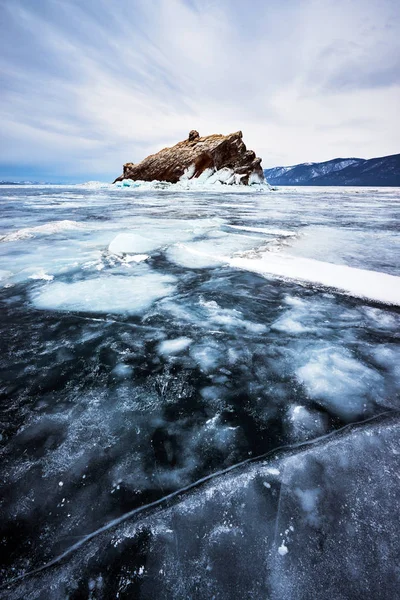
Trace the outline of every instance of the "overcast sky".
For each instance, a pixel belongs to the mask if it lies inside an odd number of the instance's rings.
[[[109,180],[121,173],[123,162],[136,162],[150,153],[187,137],[189,129],[198,129],[201,135],[243,130],[245,144],[263,158],[264,167],[352,156],[368,158],[400,152],[400,0],[0,0],[0,109],[1,115],[0,178],[83,181],[89,179]]]

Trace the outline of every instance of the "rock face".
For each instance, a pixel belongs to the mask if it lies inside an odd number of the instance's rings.
[[[254,152],[247,149],[242,139],[242,132],[240,131],[227,135],[215,134],[209,136],[201,137],[196,130],[191,130],[187,139],[146,158],[138,164],[130,163],[125,164],[123,168],[123,175],[117,178],[113,183],[126,179],[148,181],[158,180],[173,183],[184,180],[197,179],[202,182],[212,183],[219,182],[229,184],[241,184],[245,185],[264,182],[264,175],[261,166],[261,158],[257,158]]]

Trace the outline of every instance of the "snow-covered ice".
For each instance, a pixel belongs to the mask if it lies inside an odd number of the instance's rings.
[[[357,297],[389,304],[400,306],[400,278],[386,273],[353,268],[348,266],[323,262],[313,259],[302,258],[280,253],[270,252],[265,252],[258,258],[237,257],[230,258],[228,262],[232,266],[256,272],[265,275],[273,275],[328,287],[336,289]]]

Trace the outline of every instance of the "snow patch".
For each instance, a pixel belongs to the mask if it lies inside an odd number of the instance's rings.
[[[400,306],[400,277],[379,272],[366,270],[309,259],[271,252],[264,252],[257,258],[240,257],[226,258],[226,260],[231,266],[265,275],[269,275],[292,279],[325,286],[339,290],[353,296]]]
[[[243,226],[228,225],[226,226],[232,229],[245,231],[259,233],[263,233],[268,235],[284,237],[295,237],[297,236],[296,232],[289,231],[289,230],[270,228],[259,227]]]

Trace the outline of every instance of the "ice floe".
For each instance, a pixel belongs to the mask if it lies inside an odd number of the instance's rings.
[[[110,243],[108,248],[110,253],[121,256],[125,254],[137,254],[142,255],[155,249],[159,244],[156,240],[145,237],[137,233],[119,233]]]
[[[32,297],[33,303],[37,308],[55,310],[79,311],[99,313],[115,313],[140,314],[150,307],[153,302],[168,295],[174,291],[176,279],[169,275],[162,275],[154,273],[127,277],[118,275],[85,280],[71,283],[54,282],[33,292]]]

